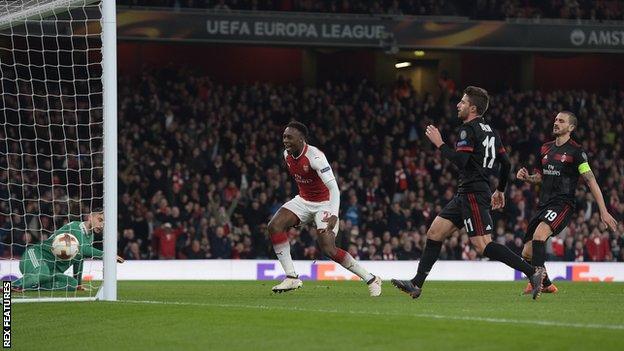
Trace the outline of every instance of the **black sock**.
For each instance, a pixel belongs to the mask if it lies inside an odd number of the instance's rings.
[[[532,246],[533,254],[532,261],[536,267],[544,267],[545,263],[546,254],[545,241],[537,240],[534,239],[532,242]],[[552,283],[546,274],[543,282],[543,286],[548,286],[552,284]]]
[[[488,258],[502,262],[511,267],[524,273],[529,278],[535,271],[534,267],[528,263],[519,256],[514,253],[507,247],[503,245],[494,242],[490,242],[485,248],[483,252],[483,255]]]
[[[532,258],[533,265],[537,267],[544,267],[546,253],[545,242],[546,241],[534,240],[532,242],[532,249],[533,253]]]
[[[426,278],[428,275],[432,267],[438,259],[442,246],[442,242],[429,239],[427,239],[426,245],[422,256],[418,266],[417,275],[411,280],[413,284],[419,287],[422,287]]]

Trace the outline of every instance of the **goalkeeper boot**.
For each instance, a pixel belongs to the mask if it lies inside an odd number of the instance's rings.
[[[376,297],[381,295],[381,289],[382,281],[379,277],[375,276],[371,281],[367,282],[368,288],[370,295],[371,296]]]
[[[394,286],[403,292],[409,295],[414,299],[418,298],[421,294],[422,289],[412,283],[412,281],[408,280],[402,280],[392,279],[391,282]]]
[[[275,293],[280,293],[293,290],[298,289],[302,287],[303,283],[298,277],[287,276],[281,283],[273,287],[272,290]]]

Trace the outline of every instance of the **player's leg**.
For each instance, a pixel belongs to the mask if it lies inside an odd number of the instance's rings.
[[[20,261],[19,268],[23,276],[12,283],[13,288],[18,291],[23,290],[37,290],[39,287],[41,274],[49,271],[47,266],[42,258],[39,246],[32,247],[28,247]]]
[[[337,247],[335,243],[337,228],[334,228],[333,231],[328,231],[326,227],[327,223],[322,220],[329,215],[330,212],[320,211],[315,214],[315,222],[317,227],[318,241],[319,246],[322,252],[334,261],[340,264],[345,268],[358,276],[368,285],[371,296],[379,296],[381,293],[381,279],[375,276],[369,272],[356,261],[349,253],[342,249]]]
[[[450,234],[462,228],[449,219],[437,216],[428,230],[426,235],[427,239],[424,250],[417,269],[417,273],[413,279],[411,280],[414,285],[422,289],[422,287],[433,266],[438,259],[443,242]]]
[[[540,221],[533,235],[532,242],[532,261],[535,266],[544,266],[546,257],[546,251],[545,244],[550,236],[558,234],[561,230],[567,226],[571,218],[571,206],[567,204],[554,204],[548,206],[544,211],[540,211],[539,217],[536,219]]]
[[[290,246],[287,231],[292,227],[301,222],[305,223],[308,215],[305,207],[298,196],[282,206],[273,217],[269,223],[268,228],[268,233],[277,257],[287,277],[279,284],[271,288],[275,292],[282,292],[296,289],[302,287],[302,281],[298,278],[291,255]]]
[[[493,228],[493,223],[489,212],[490,202],[490,198],[487,194],[473,193],[463,195],[462,200],[464,202],[466,230],[470,238],[471,243],[477,252],[484,256],[494,260],[502,262],[510,267],[523,272],[529,277],[534,287],[534,299],[538,296],[541,291],[544,272],[543,268],[537,268],[532,266],[508,248],[508,247],[492,241],[491,236]]]
[[[70,276],[66,275],[62,273],[53,273],[48,275],[46,279],[41,283],[41,287],[43,290],[60,291],[75,291],[78,285],[78,281],[74,278]]]
[[[527,230],[523,239],[524,244],[522,254],[522,256],[527,262],[532,263],[533,251],[532,244],[533,236],[537,228],[541,221],[539,219],[541,211],[538,211],[537,215],[530,220]]]
[[[522,253],[522,257],[530,264],[532,264],[533,250],[532,244],[533,236],[538,226],[541,222],[540,218],[543,211],[540,210],[536,216],[531,220],[528,226],[527,231],[524,238],[523,237],[524,244]],[[544,275],[543,285],[542,292],[551,293],[556,292],[557,288],[551,282],[546,271]],[[532,284],[529,281],[523,292],[525,294],[531,294],[533,290]]]
[[[548,224],[544,222],[540,222],[536,229],[531,242],[531,261],[533,265],[537,267],[541,267],[545,268],[546,250],[546,243],[548,239],[553,233],[551,228]],[[552,292],[547,288],[552,285],[552,283],[546,274],[545,276],[542,290],[548,292]]]
[[[463,226],[461,218],[461,212],[457,195],[453,200],[446,205],[438,216],[434,220],[427,233],[427,241],[414,278],[410,280],[405,280],[391,279],[392,284],[400,290],[408,294],[414,299],[420,296],[422,287],[428,275],[439,256],[444,239],[453,232],[459,229]]]
[[[293,277],[297,277],[297,275],[293,265],[287,231],[298,223],[299,219],[291,210],[281,207],[268,224],[268,233],[273,246],[273,248],[287,276]]]
[[[32,266],[28,261],[28,253],[27,249],[22,257],[21,257],[19,265],[19,269],[22,274],[22,277],[17,279],[16,280],[12,282],[12,290],[17,291],[22,291],[24,288],[24,275],[28,272],[32,271]]]
[[[537,224],[533,232],[531,243],[531,255],[532,263],[536,266],[545,267],[546,251],[546,242],[551,236],[559,234],[563,229],[567,227],[572,218],[573,210],[569,204],[565,203],[554,203],[540,211],[534,219]],[[559,290],[550,280],[546,274],[543,284],[542,292],[549,293],[555,293]]]
[[[531,233],[531,237],[524,244],[522,252],[522,258],[528,263],[532,265],[532,231]],[[530,281],[529,281],[523,291],[523,294],[532,294],[533,288],[533,287]],[[548,279],[547,277],[547,273],[545,273],[545,275],[544,282]],[[543,290],[545,286],[545,282],[543,284]],[[526,238],[527,234],[526,236],[525,234],[525,240]]]
[[[524,241],[524,245],[522,253],[522,257],[530,264],[534,263],[533,262],[533,237],[536,231],[538,226],[542,223],[540,219],[547,210],[540,210],[535,217],[533,217],[528,226],[527,231],[523,240]],[[542,291],[544,293],[555,293],[558,289],[554,286],[550,280],[546,271],[544,275]],[[525,294],[531,294],[533,290],[532,282],[528,282],[523,292]]]

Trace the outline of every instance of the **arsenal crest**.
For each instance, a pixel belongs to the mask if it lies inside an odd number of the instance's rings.
[[[306,172],[306,174],[309,170],[309,165],[305,164],[302,166],[304,172]]]

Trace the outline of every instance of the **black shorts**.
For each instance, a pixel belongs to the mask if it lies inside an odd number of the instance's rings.
[[[540,223],[543,222],[549,225],[552,231],[551,236],[557,235],[565,228],[569,225],[575,211],[573,206],[563,201],[555,201],[545,206],[538,207],[538,212],[530,221],[524,240],[525,243],[531,241],[533,238],[534,233]]]
[[[443,208],[439,215],[441,217],[450,220],[458,228],[466,227],[466,231],[470,237],[482,235],[490,235],[493,231],[493,222],[490,214],[491,202],[491,195],[483,191],[478,193],[466,193],[456,194],[452,200]]]

